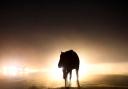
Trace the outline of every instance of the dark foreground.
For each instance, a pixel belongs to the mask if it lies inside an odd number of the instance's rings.
[[[128,75],[96,75],[93,79],[92,81],[87,81],[80,82],[80,86],[81,86],[80,88],[74,87],[66,88],[67,89],[128,89]],[[52,83],[48,81],[44,80],[45,81],[39,81],[39,78],[36,80],[35,81],[33,75],[32,77],[31,75],[32,79],[15,78],[16,79],[12,78],[8,79],[9,78],[5,79],[2,79],[1,77],[0,82],[0,89],[66,89],[64,88],[66,87],[63,87],[63,84],[61,88],[61,84],[60,82],[57,86],[56,83],[56,81],[55,81]],[[86,80],[86,78],[84,79]]]
[[[43,88],[39,87],[41,88],[34,86],[31,87],[27,89],[128,89],[128,87],[90,87],[92,86],[88,87],[79,87],[81,88],[73,87],[66,88],[64,87],[52,88]]]

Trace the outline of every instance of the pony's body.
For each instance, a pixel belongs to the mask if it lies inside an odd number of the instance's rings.
[[[79,65],[80,63],[79,58],[77,54],[77,53],[72,50],[68,50],[70,51],[62,52],[61,51],[60,59],[58,65],[59,68],[61,68],[62,66],[63,70],[63,77],[65,80],[65,86],[66,88],[67,76],[69,72],[70,74],[70,82],[71,80],[72,74],[72,70],[75,69],[76,70],[77,80],[78,87],[79,85],[78,74],[79,70]]]

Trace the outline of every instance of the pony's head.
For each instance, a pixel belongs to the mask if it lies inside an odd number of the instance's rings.
[[[64,56],[64,52],[61,52],[60,57],[60,59],[58,65],[59,68],[63,67],[63,62]]]

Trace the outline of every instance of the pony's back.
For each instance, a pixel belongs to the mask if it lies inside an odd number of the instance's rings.
[[[77,53],[72,50],[68,50],[70,51],[63,52],[60,57],[60,63],[61,61],[60,65],[61,63],[63,67],[68,67],[74,69],[79,68],[79,58],[77,54]]]

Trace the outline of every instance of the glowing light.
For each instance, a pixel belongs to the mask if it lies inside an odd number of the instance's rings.
[[[86,61],[81,60],[79,71],[79,79],[82,80],[83,80],[83,78],[89,75],[90,66],[91,65],[85,62]]]
[[[40,71],[38,69],[30,68],[24,68],[23,72],[24,74],[28,74]]]
[[[9,76],[16,76],[19,72],[19,68],[16,66],[7,66],[3,67],[3,74]]]
[[[62,68],[58,68],[57,63],[58,65],[58,61],[57,61],[53,63],[55,65],[51,66],[52,67],[48,69],[49,71],[50,80],[53,79],[51,80],[55,80],[59,81],[63,80],[63,75]],[[87,76],[90,69],[88,68],[90,68],[89,65],[90,64],[87,64],[83,59],[79,60],[82,62],[80,62],[79,75],[79,79],[82,80],[83,80],[84,77]],[[77,77],[76,76],[76,72],[74,69],[72,72],[72,81],[76,81]],[[68,77],[69,79],[69,74]]]
[[[59,81],[63,78],[62,69],[60,68],[58,68],[57,63],[58,65],[58,61],[55,61],[51,67],[46,70],[49,74],[50,81],[51,80],[55,80]]]

